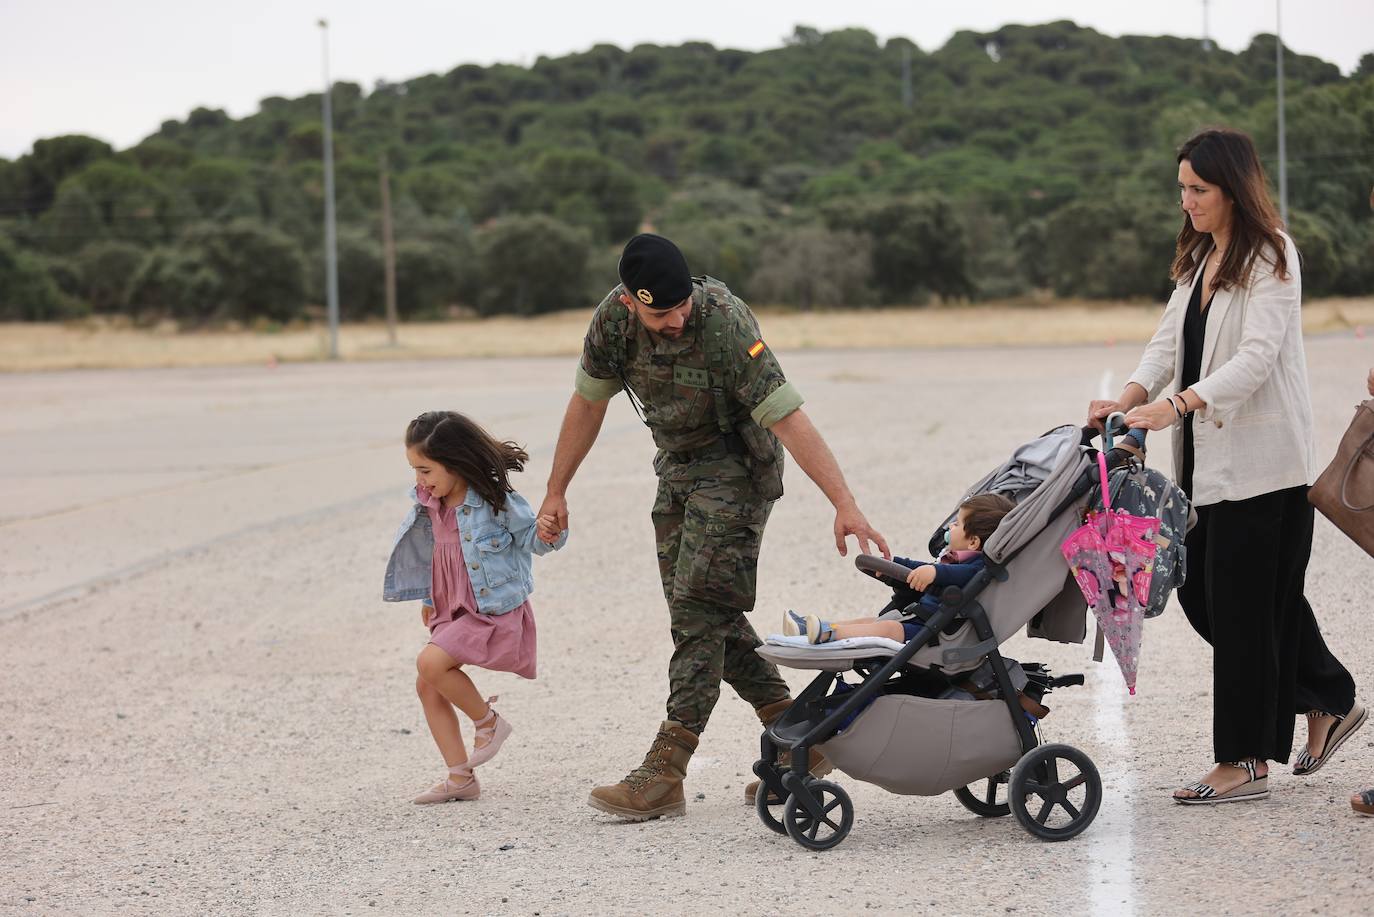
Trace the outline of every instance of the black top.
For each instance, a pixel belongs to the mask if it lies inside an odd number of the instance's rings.
[[[1199,381],[1206,329],[1206,307],[1202,303],[1205,270],[1200,266],[1195,278],[1191,297],[1184,317],[1182,341],[1183,354],[1182,367],[1178,390],[1182,392]],[[1193,493],[1194,447],[1192,416],[1188,415],[1183,424],[1183,442],[1182,468],[1180,474],[1180,486],[1191,498]],[[1211,298],[1206,305],[1210,306]]]

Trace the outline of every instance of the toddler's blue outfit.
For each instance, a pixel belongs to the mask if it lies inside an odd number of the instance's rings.
[[[935,578],[927,590],[921,592],[904,587],[904,591],[914,598],[919,596],[920,618],[928,618],[936,612],[940,605],[940,592],[947,586],[964,586],[987,564],[982,551],[962,550],[945,552],[935,564]],[[910,641],[923,627],[922,620],[902,621],[904,639]],[[914,569],[931,564],[924,561],[894,556],[893,562]]]

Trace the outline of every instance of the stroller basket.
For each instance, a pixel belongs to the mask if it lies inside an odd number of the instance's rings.
[[[880,696],[846,729],[818,747],[835,766],[853,778],[877,785],[896,794],[933,796],[961,787],[1011,768],[1023,754],[1021,741],[1002,700],[945,700],[904,695]]]

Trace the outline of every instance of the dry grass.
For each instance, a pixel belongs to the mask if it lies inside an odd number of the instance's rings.
[[[1047,305],[995,305],[843,311],[796,312],[765,308],[758,311],[767,342],[777,350],[817,348],[927,348],[965,346],[1139,342],[1151,336],[1160,315],[1158,306],[1070,302]],[[178,332],[173,328],[142,329],[111,327],[89,322],[64,324],[0,324],[0,371],[228,365],[324,359],[328,347],[323,327],[291,328],[275,332],[247,331]],[[340,353],[345,360],[568,355],[579,351],[589,312],[574,310],[529,319],[507,318],[401,325],[396,346],[390,346],[384,324],[349,324],[340,329]],[[1304,328],[1309,333],[1368,328],[1374,335],[1374,298],[1317,300],[1304,306]]]

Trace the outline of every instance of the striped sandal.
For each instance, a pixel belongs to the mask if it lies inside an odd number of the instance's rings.
[[[1257,776],[1257,765],[1254,759],[1236,762],[1222,762],[1227,766],[1242,769],[1246,772],[1248,779],[1243,783],[1225,792],[1219,793],[1213,786],[1200,782],[1188,785],[1182,789],[1198,794],[1193,797],[1175,795],[1171,798],[1177,803],[1185,805],[1209,805],[1234,801],[1244,801],[1267,798],[1269,794],[1267,783],[1267,776]]]
[[[1357,815],[1369,817],[1374,817],[1374,789],[1366,789],[1360,793],[1352,795],[1351,800],[1351,804],[1352,808]]]
[[[1349,737],[1363,725],[1367,718],[1367,712],[1357,701],[1348,713],[1343,716],[1322,711],[1311,711],[1306,714],[1309,720],[1324,716],[1333,716],[1336,721],[1329,729],[1319,755],[1315,757],[1308,752],[1306,746],[1299,752],[1293,770],[1293,775],[1302,776],[1314,773],[1326,763]]]

